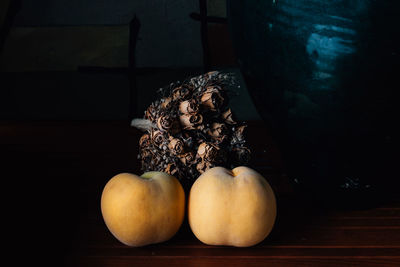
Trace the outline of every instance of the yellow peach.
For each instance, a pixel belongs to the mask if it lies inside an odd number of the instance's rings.
[[[127,245],[136,247],[165,241],[173,237],[180,227],[183,221],[185,210],[185,195],[182,186],[176,178],[163,172],[148,172],[140,176],[128,173],[122,173],[117,175],[110,179],[104,188],[101,198],[101,210],[105,223],[112,234],[121,242]]]
[[[214,245],[227,245],[239,247],[246,247],[254,245],[262,241],[268,236],[272,229],[275,221],[277,209],[275,195],[269,183],[257,172],[247,167],[237,167],[231,171],[221,167],[215,167],[204,172],[195,182],[190,191],[188,203],[188,216],[190,227],[197,238],[205,244]]]

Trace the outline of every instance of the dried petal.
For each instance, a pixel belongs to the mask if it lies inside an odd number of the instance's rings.
[[[181,102],[179,106],[179,111],[184,114],[193,114],[197,113],[199,109],[198,106],[198,105],[194,99],[190,100],[186,100]]]
[[[232,119],[233,115],[230,108],[229,109],[222,113],[221,115],[222,119],[226,122],[225,123],[232,125],[237,123]]]
[[[171,151],[172,153],[177,154],[181,154],[184,150],[184,145],[183,141],[178,138],[171,138],[170,143],[169,141],[168,147]]]

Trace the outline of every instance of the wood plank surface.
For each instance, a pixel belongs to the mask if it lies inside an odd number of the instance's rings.
[[[18,182],[7,188],[19,188],[30,200],[24,210],[24,218],[39,218],[28,224],[36,231],[26,232],[30,240],[43,240],[44,245],[38,246],[39,259],[57,255],[51,262],[52,266],[254,266],[400,266],[400,196],[394,196],[387,201],[374,207],[359,209],[323,208],[293,191],[285,175],[278,148],[270,136],[267,128],[258,122],[248,124],[249,141],[255,149],[256,158],[252,163],[255,169],[259,168],[274,186],[278,199],[278,217],[272,233],[260,244],[249,248],[237,248],[222,246],[209,246],[202,243],[192,234],[186,218],[178,233],[170,241],[139,248],[127,247],[116,240],[107,229],[102,219],[99,205],[102,188],[110,177],[122,171],[141,173],[136,159],[138,139],[141,133],[129,127],[129,122],[0,122],[0,147],[5,159],[1,159],[6,169],[6,174],[18,181],[23,181],[26,186],[21,189]],[[51,208],[55,202],[58,208]],[[16,216],[18,210],[10,214]]]

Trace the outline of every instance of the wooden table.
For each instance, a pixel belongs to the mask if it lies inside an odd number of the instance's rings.
[[[23,239],[14,238],[20,249],[25,252],[37,249],[34,256],[42,262],[46,258],[52,266],[259,266],[400,266],[400,196],[394,196],[376,207],[361,210],[322,208],[301,194],[294,192],[287,181],[278,148],[272,140],[267,128],[258,122],[249,123],[248,139],[254,150],[252,166],[265,175],[278,194],[278,217],[274,230],[268,238],[254,247],[242,248],[207,246],[198,241],[191,232],[186,219],[177,235],[165,243],[138,248],[128,247],[118,242],[109,232],[102,219],[99,205],[102,188],[110,177],[121,172],[140,173],[137,158],[137,142],[141,132],[129,127],[129,122],[0,122],[0,143],[6,174],[12,178],[11,190],[17,188],[27,200],[22,209],[13,209],[10,217],[20,215],[23,209],[23,220],[19,220],[22,226],[18,229]],[[45,246],[34,246],[41,240]]]

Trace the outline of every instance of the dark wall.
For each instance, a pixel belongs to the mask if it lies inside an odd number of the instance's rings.
[[[105,25],[127,25],[135,14],[140,21],[141,25],[139,40],[137,44],[137,65],[151,67],[161,66],[166,67],[172,67],[202,66],[200,33],[200,24],[188,17],[191,12],[198,12],[198,1],[174,0],[142,0],[138,1],[124,0],[22,0],[21,9],[15,18],[14,25],[18,27],[23,26],[58,26]]]
[[[189,16],[193,12],[199,12],[199,2],[183,0],[101,0],[14,0],[20,3],[0,55],[0,120],[40,120],[44,119],[59,120],[99,120],[128,119],[130,108],[130,77],[126,72],[129,65],[129,23],[135,15],[141,23],[135,50],[135,64],[140,70],[136,76],[137,92],[133,108],[140,117],[144,109],[156,98],[155,91],[161,87],[197,74],[202,73],[203,55],[201,42],[200,23]],[[258,119],[257,115],[243,84],[240,94],[242,100],[238,101],[236,109],[240,110],[242,119]],[[212,1],[209,10],[212,15],[225,14],[224,0]],[[213,56],[220,58],[225,47],[229,48],[226,38],[222,41],[211,39],[219,48]],[[104,67],[111,71],[81,71],[88,67]]]

